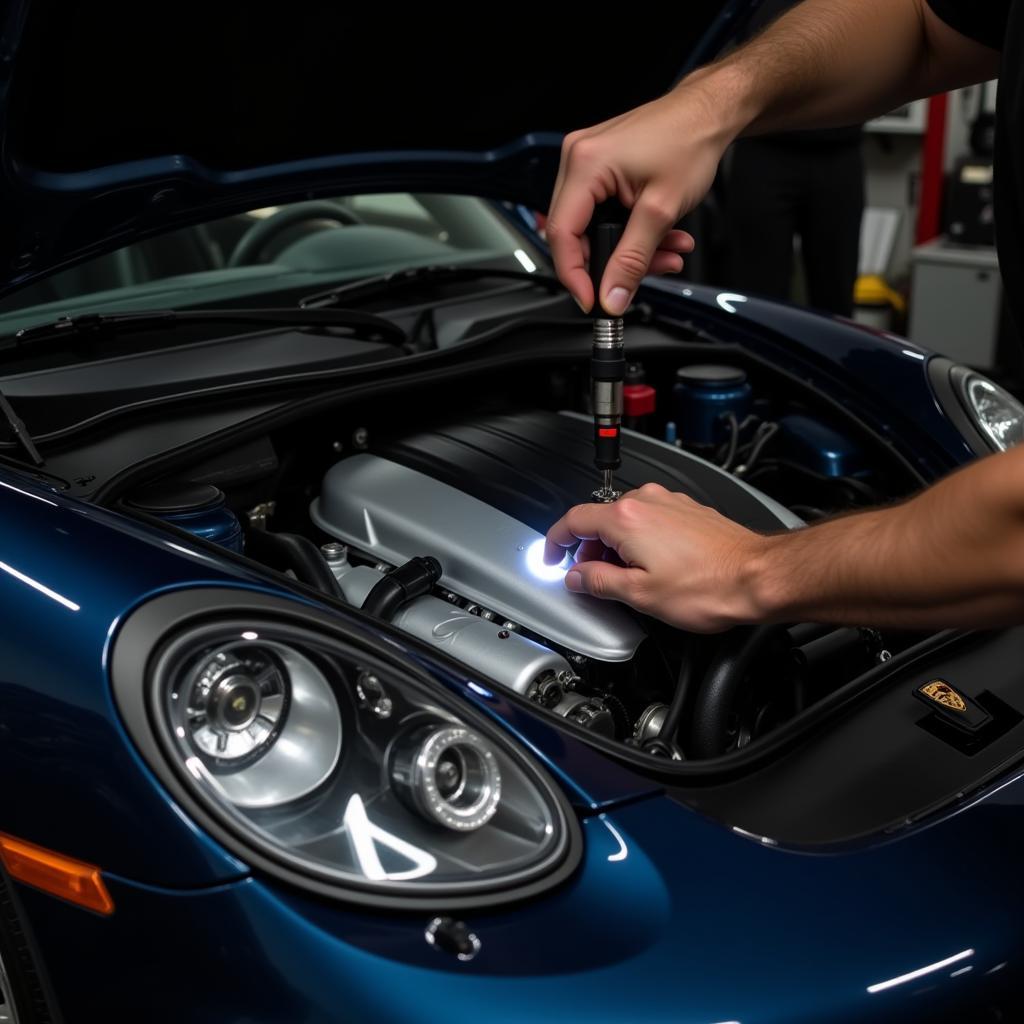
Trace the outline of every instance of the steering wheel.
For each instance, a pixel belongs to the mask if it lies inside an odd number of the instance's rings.
[[[284,206],[268,217],[259,220],[248,228],[237,243],[226,264],[229,269],[253,262],[272,239],[300,223],[317,220],[330,220],[342,225],[353,225],[361,223],[358,217],[338,204],[327,200],[315,200]]]

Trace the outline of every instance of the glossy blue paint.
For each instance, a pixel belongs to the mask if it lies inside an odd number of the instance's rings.
[[[73,855],[134,880],[176,887],[213,883],[245,873],[245,865],[198,830],[172,802],[128,740],[113,705],[106,673],[108,644],[126,613],[149,597],[169,589],[230,584],[296,597],[294,593],[206,549],[190,546],[122,516],[89,506],[0,470],[0,672],[0,775],[21,780],[19,786],[0,789],[0,829]],[[578,742],[566,738],[481,684],[439,671],[441,683],[461,692],[534,749],[544,748],[544,760],[583,809],[612,804],[658,788],[651,783],[614,766]],[[61,814],[54,814],[54,793],[61,794]]]
[[[194,885],[240,875],[246,867],[202,834],[154,789],[154,780],[127,744],[111,704],[105,666],[107,640],[123,612],[147,593],[187,582],[222,582],[229,577],[216,566],[114,515],[63,498],[58,494],[5,474],[0,476],[0,693],[0,774],[20,784],[0,788],[0,818],[3,830],[137,878],[173,885]]]
[[[779,419],[779,434],[777,447],[781,455],[798,461],[824,476],[854,476],[865,469],[863,453],[859,446],[843,435],[812,418],[802,414],[790,414]]]
[[[376,914],[302,894],[251,874],[244,861],[200,831],[173,802],[131,745],[112,705],[106,670],[110,641],[127,612],[150,596],[174,587],[237,586],[311,600],[212,549],[183,542],[119,515],[82,504],[13,474],[0,471],[0,737],[0,771],[20,784],[0,790],[0,828],[102,866],[118,908],[104,919],[23,887],[18,887],[68,1021],[91,1021],[101,1013],[156,1021],[415,1020],[437,1006],[452,1021],[477,1019],[483,1004],[493,1019],[740,1021],[896,1020],[908,1010],[1003,999],[997,990],[1021,967],[1024,883],[1017,882],[1024,781],[1013,781],[959,814],[919,826],[900,839],[814,854],[776,849],[753,842],[660,795],[658,788],[560,732],[501,693],[409,649],[437,678],[512,732],[552,772],[584,819],[585,861],[569,883],[528,903],[468,916],[485,943],[478,959],[464,965],[426,946],[424,915]],[[940,972],[871,993],[868,987],[969,950],[975,951]],[[958,896],[953,911],[938,876],[955,864]]]
[[[483,944],[477,958],[465,964],[426,945],[427,914],[376,914],[307,897],[255,878],[202,891],[175,893],[108,879],[117,910],[111,919],[98,917],[29,890],[21,890],[58,993],[69,1024],[105,1018],[203,1022],[412,1021],[437,1016],[456,1024],[487,1020],[672,1021],[681,1024],[818,1024],[932,1019],[939,1011],[972,1021],[977,1006],[1019,1007],[1023,948],[1019,924],[1024,908],[1024,884],[1017,869],[1024,844],[1018,827],[1024,784],[1019,780],[970,809],[896,842],[834,855],[812,856],[775,849],[744,839],[660,796],[585,821],[586,857],[574,879],[556,891],[523,905],[465,917]],[[948,967],[872,992],[868,989],[959,955]],[[955,876],[957,895],[951,901],[946,884]]]
[[[225,506],[223,494],[218,502],[192,512],[177,512],[161,514],[159,518],[195,536],[240,553],[243,549],[243,537],[241,525],[233,512]]]

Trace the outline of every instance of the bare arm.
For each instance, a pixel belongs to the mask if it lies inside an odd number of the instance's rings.
[[[624,310],[644,275],[682,270],[682,255],[693,248],[693,238],[671,228],[707,193],[724,150],[738,135],[855,123],[921,96],[996,76],[1000,54],[960,35],[937,18],[924,0],[804,0],[751,41],[723,59],[688,76],[665,96],[607,122],[566,136],[549,215],[548,232],[558,276],[586,311],[594,304],[593,289],[586,272],[584,235],[596,204],[615,195],[632,211],[626,231],[601,284],[601,302],[610,313]]]
[[[765,536],[750,531],[686,497],[649,484],[612,505],[579,505],[548,531],[548,560],[561,559],[565,548],[582,539],[576,567],[565,576],[568,588],[619,600],[676,625],[699,631],[715,631],[744,623],[805,620],[913,628],[986,627],[1024,621],[1024,448],[975,462],[901,505],[856,514],[784,534]],[[607,551],[614,551],[622,565],[607,561]]]
[[[732,110],[738,135],[859,123],[917,98],[995,77],[998,72],[999,53],[964,37],[941,21],[924,0],[804,0],[738,51],[689,77],[691,84],[724,89],[736,99]]]

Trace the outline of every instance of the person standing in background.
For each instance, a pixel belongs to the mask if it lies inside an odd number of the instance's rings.
[[[825,312],[852,317],[854,290],[858,269],[860,227],[864,204],[864,172],[861,124],[846,127],[784,132],[739,139],[734,145],[726,183],[725,208],[731,271],[729,285],[741,291],[785,301],[790,299],[793,271],[794,235],[799,235],[809,306]],[[745,37],[750,38],[792,6],[796,0],[766,0],[751,21]]]

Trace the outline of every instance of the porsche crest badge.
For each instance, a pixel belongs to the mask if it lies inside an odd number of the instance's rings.
[[[955,711],[962,712],[967,711],[967,705],[959,693],[945,681],[936,679],[920,687],[920,692],[932,700]]]

